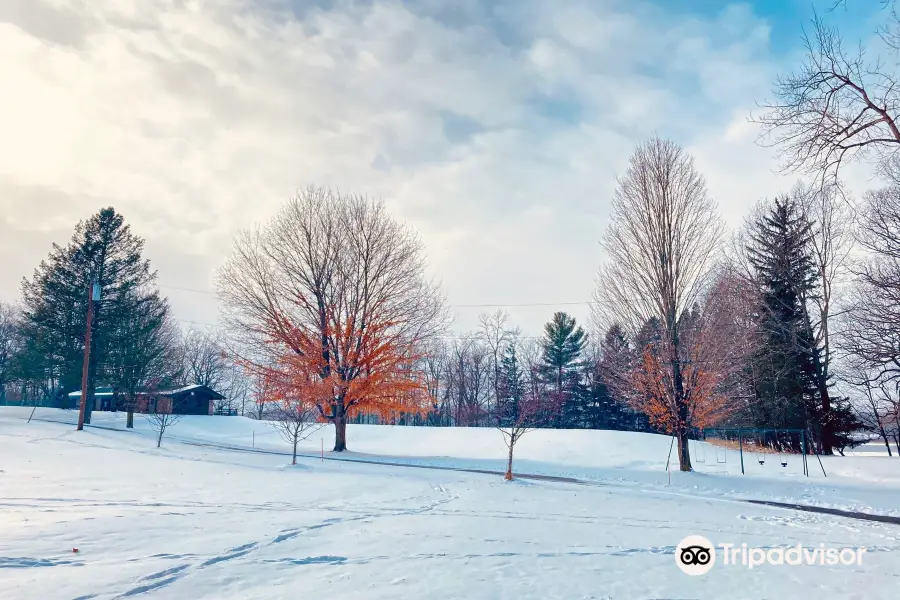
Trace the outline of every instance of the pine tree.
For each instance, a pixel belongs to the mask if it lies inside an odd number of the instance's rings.
[[[520,406],[525,390],[524,374],[518,358],[515,343],[508,343],[503,351],[500,362],[499,371],[500,380],[498,387],[499,396],[497,402],[498,426],[508,426],[517,421]]]
[[[23,280],[24,327],[27,333],[30,370],[34,376],[45,380],[47,389],[53,389],[58,398],[65,398],[66,393],[80,388],[80,384],[89,286],[95,279],[101,287],[101,301],[95,304],[92,328],[91,356],[88,378],[88,398],[85,421],[89,423],[95,385],[98,379],[108,379],[108,360],[118,322],[134,310],[135,293],[152,284],[156,275],[142,256],[144,241],[131,233],[122,216],[112,208],[105,208],[86,221],[78,223],[70,243],[64,247],[55,244],[49,257],[38,266],[31,280]]]
[[[785,197],[775,199],[770,210],[755,222],[750,233],[748,256],[762,293],[761,318],[765,341],[754,361],[757,402],[755,418],[759,426],[804,428],[818,420],[816,373],[815,368],[818,352],[807,316],[805,302],[815,291],[815,272],[809,249],[811,227],[794,201]]]
[[[555,427],[568,426],[583,426],[582,409],[578,405],[575,391],[579,383],[580,358],[587,342],[584,330],[576,324],[576,320],[563,312],[556,312],[550,322],[545,325],[542,354],[543,368],[546,383],[552,388],[555,401],[554,405],[560,409],[547,416]]]
[[[615,323],[609,327],[600,343],[600,360],[598,366],[599,379],[607,394],[606,402],[603,408],[604,415],[603,419],[607,427],[615,430],[638,431],[651,431],[648,417],[630,407],[624,396],[626,390],[631,391],[631,384],[628,375],[638,357],[631,345],[625,332],[619,324]],[[658,320],[651,319],[642,329],[639,336],[643,341],[643,347],[653,338],[659,335]]]
[[[179,331],[171,319],[168,304],[155,290],[141,289],[130,292],[126,300],[129,309],[123,312],[110,324],[111,332],[109,338],[111,342],[105,365],[104,373],[113,390],[116,410],[127,410],[126,428],[133,428],[133,416],[138,404],[138,392],[148,388],[169,386],[180,373],[180,354],[178,350]]]

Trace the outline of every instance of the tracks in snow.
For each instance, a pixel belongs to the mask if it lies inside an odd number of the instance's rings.
[[[216,555],[205,558],[202,562],[185,562],[170,568],[161,570],[138,579],[132,587],[116,595],[112,596],[113,600],[122,600],[167,587],[175,583],[194,572],[245,557],[261,549],[274,546],[296,538],[309,532],[339,525],[383,517],[416,515],[428,513],[458,498],[442,486],[434,486],[439,496],[424,505],[383,511],[371,510],[349,517],[331,517],[307,526],[283,530],[268,541],[252,541],[229,549]],[[310,556],[299,558],[264,559],[261,562],[272,562],[296,565],[332,564],[343,564],[349,560],[341,556]],[[181,559],[193,555],[171,555],[159,554],[149,558]]]

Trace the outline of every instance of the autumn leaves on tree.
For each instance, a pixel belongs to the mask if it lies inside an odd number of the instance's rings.
[[[422,349],[443,330],[446,314],[439,288],[426,278],[420,241],[408,230],[390,218],[381,203],[357,196],[344,195],[311,187],[295,196],[265,228],[238,236],[228,260],[219,273],[218,287],[227,307],[227,321],[235,334],[233,351],[248,370],[267,381],[272,402],[301,399],[315,407],[318,417],[335,425],[335,452],[347,449],[346,421],[360,411],[385,417],[424,410],[429,405],[425,381],[418,368]]]

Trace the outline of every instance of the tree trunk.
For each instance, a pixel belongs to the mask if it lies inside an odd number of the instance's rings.
[[[126,428],[134,428],[134,411],[133,407],[129,407],[127,411]]]
[[[84,424],[90,424],[95,401],[95,395],[97,364],[98,362],[96,338],[100,316],[99,302],[92,302],[91,310],[91,327],[90,350],[88,369],[88,378],[87,399],[85,407],[85,413]]]
[[[885,444],[889,457],[893,456],[892,455],[892,451],[890,445],[890,440],[889,436],[884,427],[880,421],[880,418],[878,423],[880,434]],[[877,413],[875,418],[878,418]]]
[[[505,480],[511,481],[513,478],[512,469],[513,461],[514,439],[511,435],[509,445],[508,463],[507,470],[505,476]]]
[[[689,408],[687,403],[684,398],[684,393],[682,375],[680,367],[680,362],[676,359],[673,365],[674,386],[675,400],[677,415],[676,430],[678,442],[679,470],[685,472],[691,472],[692,468],[689,447]]]
[[[835,444],[834,427],[832,419],[830,396],[826,383],[820,381],[819,383],[823,422],[821,434],[822,446],[822,455],[832,455]]]
[[[333,413],[334,417],[333,419],[335,430],[335,439],[334,452],[341,452],[346,450],[346,416],[342,402],[334,405]]]
[[[158,449],[161,445],[161,441],[163,436],[164,430],[164,429],[161,425],[160,429],[157,442],[157,447]]]
[[[297,450],[298,442],[299,441],[297,437],[295,435],[293,443],[293,448],[292,465],[296,465]]]

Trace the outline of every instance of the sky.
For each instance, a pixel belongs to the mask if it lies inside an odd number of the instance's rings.
[[[861,1],[827,14],[833,0],[764,0],[739,4],[707,0],[453,0],[1,0],[0,15],[0,301],[17,301],[21,283],[57,243],[66,243],[76,222],[109,205],[124,214],[134,233],[142,237],[160,285],[185,328],[216,325],[218,309],[213,280],[236,231],[266,222],[299,187],[326,186],[383,199],[397,219],[418,231],[426,249],[430,274],[439,280],[455,314],[457,334],[476,328],[478,314],[507,304],[506,311],[525,334],[536,335],[555,310],[563,310],[586,322],[616,177],[623,172],[634,146],[654,135],[672,139],[690,151],[726,221],[735,228],[754,203],[790,188],[798,176],[781,174],[775,150],[757,145],[758,130],[747,119],[771,94],[773,78],[796,67],[802,57],[801,29],[818,9],[839,22],[847,38],[870,36],[879,3]],[[870,177],[850,171],[850,188],[859,194],[872,184]]]

